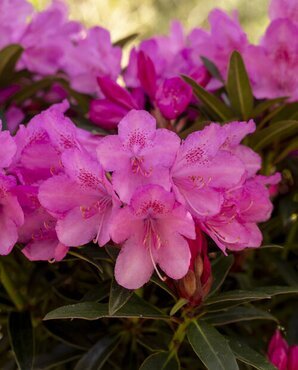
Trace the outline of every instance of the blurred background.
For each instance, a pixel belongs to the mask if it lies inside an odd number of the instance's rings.
[[[247,33],[252,42],[256,42],[264,30],[268,22],[267,11],[269,0],[64,0],[69,6],[71,18],[81,21],[88,26],[99,25],[103,26],[111,31],[113,41],[117,41],[125,36],[135,32],[140,33],[140,38],[144,38],[154,34],[162,34],[167,32],[171,19],[179,19],[187,29],[197,26],[208,26],[207,18],[210,10],[216,7],[221,8],[231,13],[233,10],[237,10],[241,24]],[[49,2],[48,0],[30,0],[39,11],[44,8]]]

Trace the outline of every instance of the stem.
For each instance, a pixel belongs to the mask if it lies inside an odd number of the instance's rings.
[[[179,325],[169,345],[169,350],[171,354],[171,358],[177,352],[180,346],[184,340],[186,334],[186,330],[188,326],[191,322],[192,320],[189,318],[185,316],[183,316],[184,321],[181,323]]]
[[[5,269],[4,264],[0,262],[0,280],[11,300],[15,305],[20,312],[23,308],[25,304],[23,298],[15,286],[9,275]]]

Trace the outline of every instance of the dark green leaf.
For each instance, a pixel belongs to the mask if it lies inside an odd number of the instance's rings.
[[[294,103],[289,103],[282,106],[280,110],[272,117],[271,122],[274,123],[280,121],[289,120],[293,120],[297,119],[295,117],[298,111],[298,102],[292,102]]]
[[[9,316],[9,335],[12,348],[14,352],[16,361],[20,370],[29,370],[33,368],[34,356],[34,337],[32,325],[31,320],[31,316],[29,312],[12,312]]]
[[[123,318],[127,317],[132,318],[164,319],[166,319],[169,317],[147,302],[136,295],[133,295],[129,301],[119,310],[113,315],[109,315],[108,304],[105,304],[93,302],[83,302],[75,304],[60,307],[50,312],[45,316],[44,320],[61,319],[72,319],[74,318],[90,320],[94,320],[105,317],[110,318]]]
[[[264,112],[270,108],[275,106],[280,103],[284,102],[286,99],[286,97],[280,97],[282,98],[278,98],[266,100],[260,103],[254,108],[251,116],[254,118],[259,116]]]
[[[204,320],[208,321],[211,325],[225,325],[231,323],[243,321],[256,320],[270,320],[277,321],[276,318],[267,312],[253,307],[235,307],[222,312],[208,314],[204,316]]]
[[[31,84],[24,87],[11,97],[11,101],[15,102],[13,103],[17,105],[18,105],[22,103],[26,100],[30,98],[42,90],[47,89],[56,81],[52,78],[48,77],[45,78],[35,82],[31,82]]]
[[[166,352],[160,351],[149,356],[143,363],[140,368],[140,370],[178,370],[180,369],[180,365],[176,356],[170,356],[170,352]]]
[[[113,43],[113,46],[118,46],[122,48],[128,43],[132,41],[136,38],[137,38],[139,34],[137,33],[133,33]]]
[[[5,48],[0,51],[0,86],[2,86],[8,83],[14,76],[14,72],[15,66],[21,55],[23,51],[23,49],[20,45],[16,44],[12,44],[5,47]]]
[[[187,336],[190,343],[193,349],[202,362],[203,362],[207,369],[218,370],[237,370],[238,366],[235,358],[230,348],[226,339],[213,327],[204,321],[200,321],[191,323],[187,331]]]
[[[166,283],[161,280],[158,276],[154,275],[153,275],[150,280],[152,282],[168,293],[170,295],[176,300],[177,298],[173,291],[172,291]]]
[[[264,148],[271,144],[275,141],[280,141],[285,139],[291,137],[297,133],[298,133],[298,121],[292,120],[286,121],[280,121],[273,124],[251,135],[249,139],[252,146],[254,150],[259,150]]]
[[[115,349],[118,343],[116,337],[105,337],[100,340],[80,359],[76,365],[74,370],[99,370]]]
[[[113,315],[120,309],[124,306],[131,297],[133,293],[133,290],[129,290],[117,284],[117,283],[113,277],[111,284],[109,302],[109,315]]]
[[[273,296],[287,294],[298,294],[298,285],[296,286],[274,286],[262,287],[256,288],[256,291],[264,292],[265,293],[272,297]]]
[[[59,345],[53,348],[49,351],[47,353],[43,353],[36,356],[34,367],[34,370],[58,369],[60,365],[70,362],[77,359],[81,356],[81,352],[73,348],[67,346],[63,344],[59,344]]]
[[[209,295],[210,296],[214,295],[219,289],[223,283],[234,262],[234,257],[232,254],[228,256],[222,256],[215,261],[212,265],[212,271],[213,281],[211,289]]]
[[[228,338],[228,342],[231,349],[238,360],[251,366],[259,370],[276,370],[276,369],[273,365],[268,362],[266,358],[242,342],[240,342],[233,338]]]
[[[211,305],[220,303],[224,302],[235,301],[239,301],[240,302],[245,301],[245,302],[263,299],[269,299],[270,295],[265,292],[261,291],[255,291],[257,290],[252,291],[236,290],[230,290],[232,291],[225,292],[218,295],[210,298],[206,300],[204,304],[207,305]]]
[[[238,113],[242,119],[247,120],[251,115],[253,107],[253,96],[252,91],[249,80],[242,57],[238,51],[234,51],[231,56],[229,66],[228,72],[227,89],[230,101],[233,109]]]
[[[288,143],[287,144],[286,148],[280,153],[275,153],[278,155],[276,159],[275,158],[274,163],[278,163],[284,159],[293,151],[298,150],[298,138],[296,137]]]
[[[220,72],[217,67],[212,61],[207,58],[203,56],[200,57],[204,65],[210,74],[218,80],[222,82],[224,85],[224,80]]]
[[[220,100],[214,95],[208,92],[195,82],[196,81],[189,77],[182,74],[182,78],[193,88],[194,95],[208,108],[208,111],[212,112],[213,117],[217,120],[223,121],[227,121],[233,117],[233,112]]]
[[[84,261],[89,263],[95,267],[96,267],[99,272],[102,273],[103,273],[103,270],[101,266],[96,260],[89,257],[85,252],[86,251],[80,250],[75,250],[77,251],[72,250],[68,252],[68,254],[76,257]]]

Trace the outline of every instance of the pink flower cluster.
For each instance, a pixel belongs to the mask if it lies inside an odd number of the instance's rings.
[[[298,345],[289,346],[279,330],[277,330],[273,336],[270,341],[268,349],[268,357],[270,362],[279,370],[296,370],[298,367]]]
[[[195,227],[210,236],[225,254],[226,249],[237,251],[247,247],[259,247],[263,237],[256,223],[268,220],[272,207],[266,185],[278,183],[280,175],[266,178],[256,174],[260,167],[260,157],[250,149],[240,143],[245,136],[255,130],[255,122],[232,122],[223,126],[212,122],[201,131],[193,132],[183,142],[174,131],[156,128],[155,118],[143,110],[132,110],[119,122],[118,134],[99,137],[79,129],[64,114],[69,104],[65,101],[35,116],[26,127],[21,125],[14,139],[6,130],[0,133],[0,182],[0,221],[1,225],[0,254],[8,254],[17,242],[26,246],[21,250],[30,260],[62,260],[70,247],[78,247],[93,241],[104,247],[110,240],[122,247],[114,269],[118,283],[129,289],[138,288],[149,280],[154,270],[161,276],[160,268],[167,276],[180,280],[187,272],[191,263],[191,252],[187,239],[196,239]]]
[[[86,30],[80,23],[68,20],[68,11],[66,6],[61,0],[53,0],[47,9],[41,12],[33,11],[32,5],[25,0],[0,0],[0,49],[13,43],[19,44],[25,49],[17,68],[21,69],[25,68],[41,76],[62,72],[67,75],[73,87],[78,91],[91,94],[99,92],[96,81],[96,76],[108,76],[113,79],[117,78],[120,72],[121,48],[112,46],[109,32],[101,27],[96,27]]]
[[[166,36],[155,36],[142,42],[131,51],[128,65],[124,73],[125,88],[108,79],[98,79],[98,83],[105,98],[92,101],[90,109],[90,119],[95,123],[107,129],[116,128],[119,121],[130,109],[142,109],[147,106],[157,119],[160,126],[166,127],[166,121],[184,118],[192,118],[191,103],[193,99],[190,88],[181,78],[181,73],[190,76],[200,85],[212,92],[223,86],[221,81],[210,75],[200,57],[205,57],[215,64],[224,79],[227,77],[228,65],[231,54],[235,49],[243,56],[253,90],[254,95],[257,99],[286,97],[291,101],[296,101],[298,97],[298,79],[292,77],[298,74],[298,33],[297,0],[272,0],[270,8],[270,15],[271,21],[264,35],[258,45],[251,44],[237,19],[237,13],[230,17],[218,8],[214,10],[209,14],[210,32],[200,28],[196,28],[186,35],[180,23],[173,22],[170,34]]]

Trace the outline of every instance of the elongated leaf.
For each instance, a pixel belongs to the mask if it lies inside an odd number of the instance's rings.
[[[180,298],[172,308],[170,312],[170,316],[176,315],[174,314],[176,313],[184,306],[188,303],[188,300],[183,298]]]
[[[270,295],[265,292],[256,290],[252,291],[236,290],[232,290],[234,291],[230,291],[222,293],[216,296],[210,298],[205,301],[205,305],[209,305],[216,304],[224,302],[233,301],[246,301],[244,302],[265,299],[269,299]]]
[[[277,321],[276,318],[267,312],[253,307],[235,307],[225,311],[216,313],[208,314],[203,318],[213,325],[223,325],[242,321],[259,320],[270,320]]]
[[[216,260],[212,265],[212,269],[213,281],[211,289],[209,295],[209,297],[215,294],[219,289],[223,283],[234,262],[234,257],[232,254],[228,256],[223,256]]]
[[[280,97],[282,98],[278,98],[266,100],[260,103],[254,108],[252,114],[250,115],[254,118],[259,116],[267,110],[285,101],[286,99],[286,97]]]
[[[9,317],[9,335],[12,349],[13,349],[18,367],[21,370],[29,370],[33,368],[34,356],[34,337],[32,325],[31,320],[31,316],[29,312],[12,312]]]
[[[286,121],[280,121],[273,124],[257,132],[250,136],[250,143],[252,143],[253,149],[258,150],[263,149],[275,141],[280,141],[292,136],[298,133],[298,121],[292,120]]]
[[[129,301],[120,309],[113,315],[109,315],[109,311],[108,304],[105,304],[93,302],[83,302],[75,304],[60,307],[50,312],[45,316],[44,320],[61,319],[71,319],[75,318],[89,320],[94,320],[105,317],[108,318],[123,318],[127,317],[132,318],[163,319],[167,319],[168,317],[156,308],[136,295],[133,295]]]
[[[256,288],[256,291],[259,291],[264,292],[270,296],[271,297],[278,295],[289,294],[298,294],[298,285],[296,286],[274,286],[262,287]]]
[[[109,315],[113,315],[120,309],[124,306],[131,297],[133,293],[133,290],[129,290],[117,284],[117,283],[113,277],[111,284],[109,302]]]
[[[204,65],[210,74],[215,78],[220,81],[224,84],[224,80],[220,72],[217,67],[212,61],[207,58],[203,56],[200,57]]]
[[[196,81],[189,77],[182,74],[182,78],[193,88],[194,95],[208,108],[208,111],[212,112],[213,117],[218,120],[223,121],[227,121],[233,117],[233,112],[220,100],[216,96],[211,94],[204,89],[196,83]]]
[[[115,349],[119,342],[116,337],[105,337],[100,340],[80,359],[76,365],[74,370],[99,370]]]
[[[288,143],[287,144],[286,148],[280,153],[276,153],[278,154],[277,158],[274,161],[274,163],[278,163],[284,159],[293,151],[298,150],[298,138],[296,137]]]
[[[113,43],[113,46],[118,46],[122,48],[128,43],[132,41],[136,38],[137,38],[139,34],[137,33],[133,33]]]
[[[276,370],[276,369],[273,365],[268,362],[266,358],[242,342],[240,342],[233,338],[228,338],[228,342],[231,349],[238,360],[251,366],[259,370]]]
[[[140,370],[178,370],[180,369],[180,365],[176,356],[172,356],[171,358],[169,352],[160,351],[149,356],[143,363],[140,368]]]
[[[290,120],[294,120],[296,115],[298,111],[298,102],[292,102],[294,103],[289,103],[282,106],[280,110],[272,117],[271,122],[274,123],[279,121]]]
[[[26,100],[30,98],[42,90],[47,89],[53,84],[54,80],[53,78],[47,77],[45,78],[35,82],[33,82],[29,85],[24,87],[11,97],[11,101],[18,105],[22,103]]]
[[[96,260],[89,257],[84,251],[80,250],[75,250],[77,251],[69,251],[68,254],[76,257],[84,261],[89,263],[98,269],[98,270],[101,274],[103,271],[103,270],[100,264]]]
[[[23,51],[23,49],[20,45],[16,44],[11,44],[0,51],[0,86],[2,86],[8,83],[14,76],[14,72],[15,66],[21,55]]]
[[[249,80],[242,57],[241,56],[238,51],[234,51],[231,56],[230,61],[228,72],[227,89],[230,101],[233,109],[238,113],[242,119],[247,120],[251,115],[253,107],[253,96],[252,91]]]
[[[177,299],[174,293],[169,287],[169,286],[162,281],[158,276],[154,275],[153,275],[150,280],[152,282],[168,293],[170,296],[176,300]]]
[[[204,321],[200,321],[191,323],[187,331],[187,336],[190,343],[193,349],[197,355],[207,368],[211,370],[237,370],[238,366],[235,358],[230,348],[226,339],[213,327]]]
[[[48,352],[37,355],[35,361],[34,366],[34,370],[45,370],[51,369],[55,370],[61,365],[77,359],[81,357],[82,353],[76,349],[69,347],[64,344],[60,344],[52,348]]]

